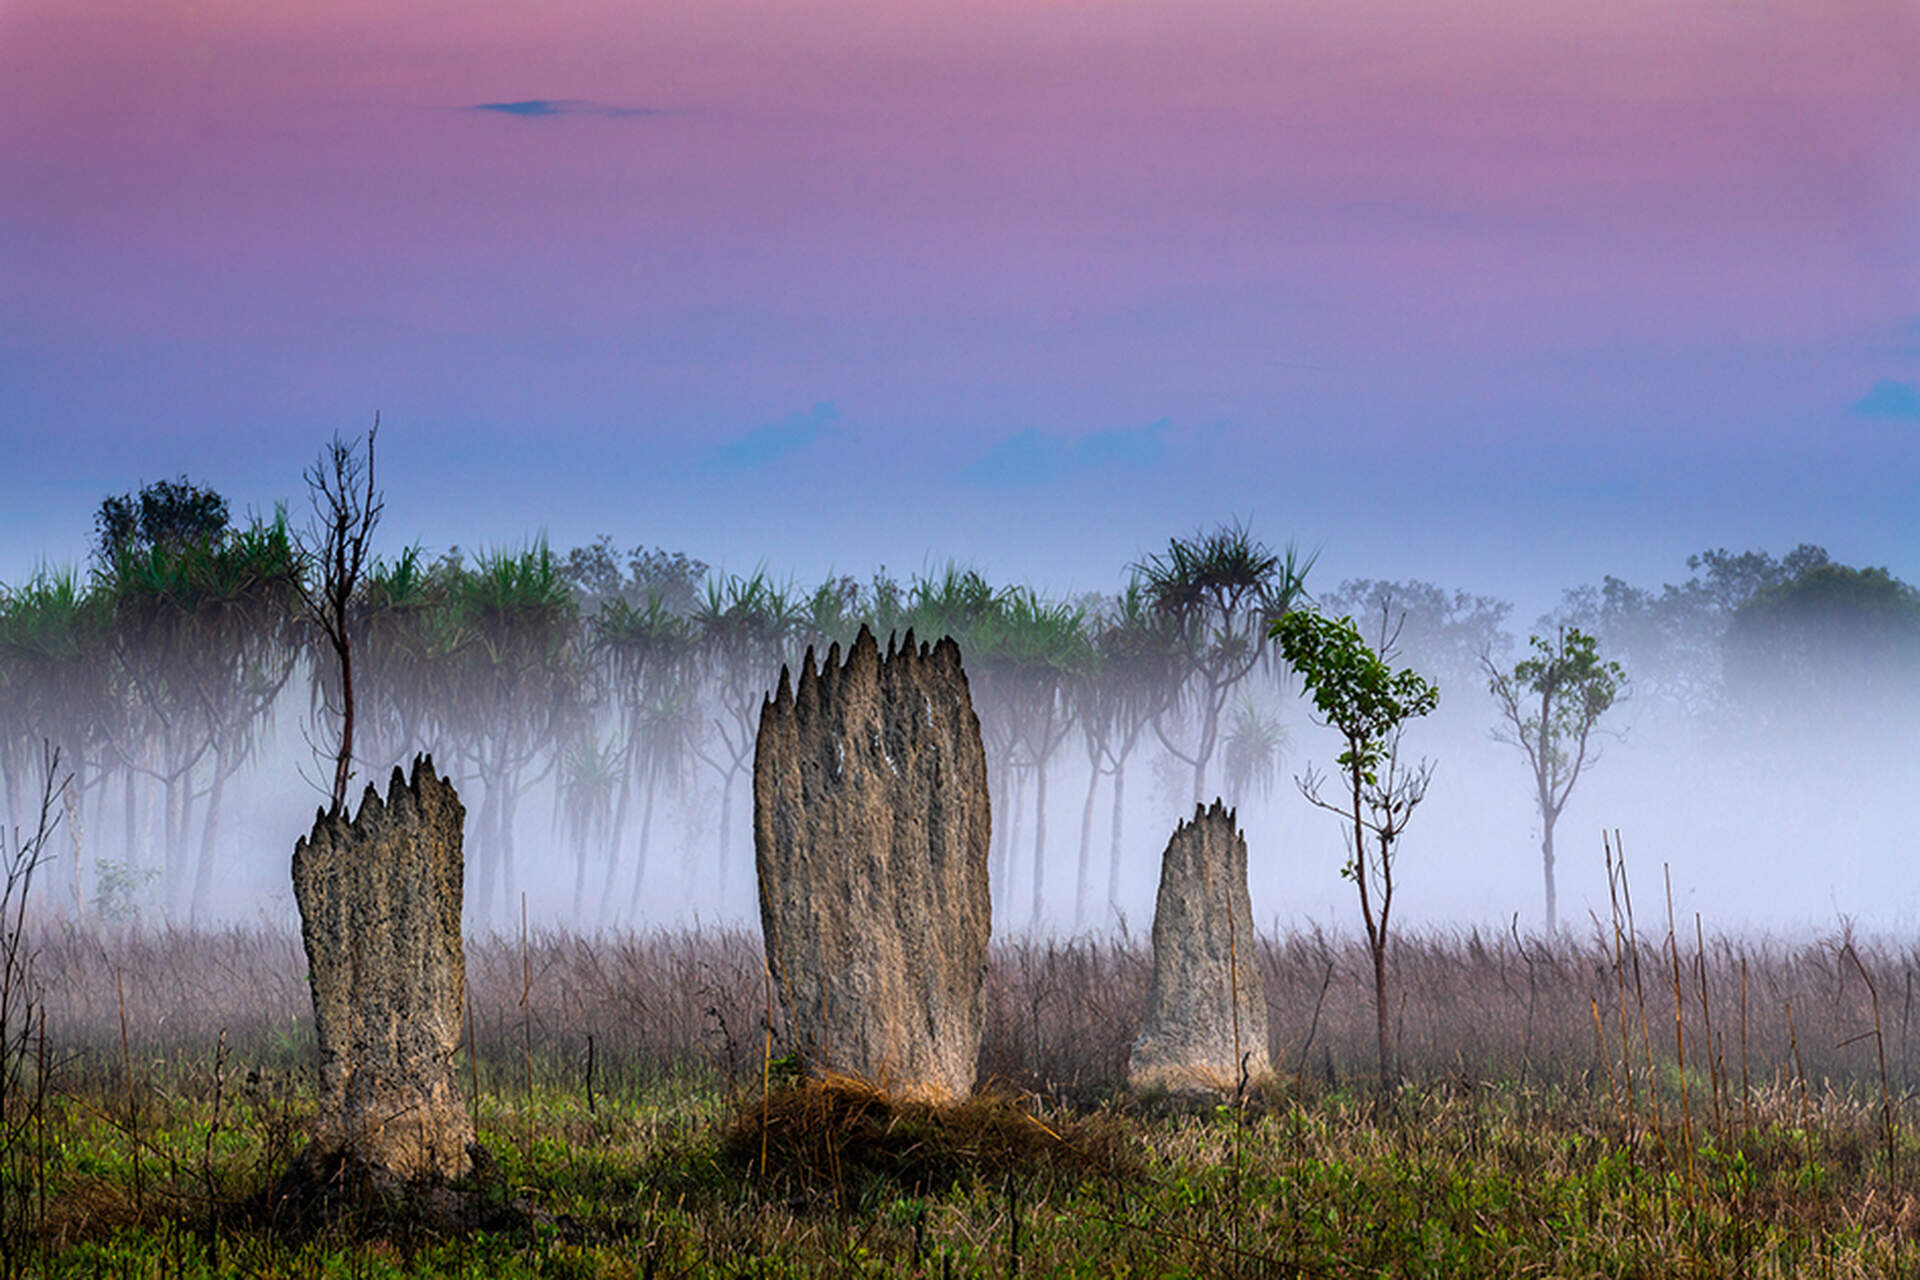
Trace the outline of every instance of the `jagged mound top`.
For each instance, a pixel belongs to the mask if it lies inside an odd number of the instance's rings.
[[[341,815],[345,826],[372,832],[391,822],[404,821],[433,804],[428,791],[441,792],[451,797],[453,790],[450,778],[438,775],[430,753],[415,755],[409,775],[404,775],[400,767],[395,764],[390,777],[388,794],[384,801],[371,781],[366,785],[357,814]],[[298,843],[303,844],[337,828],[323,805],[317,809],[312,834]]]
[[[1192,819],[1181,822],[1176,829],[1175,837],[1188,830],[1208,822],[1223,822],[1238,835],[1237,820],[1237,809],[1227,807],[1222,798],[1218,798],[1209,806],[1197,805]]]
[[[937,677],[950,676],[966,683],[959,646],[949,635],[932,644],[916,644],[914,630],[909,627],[896,647],[896,636],[891,634],[884,658],[872,631],[863,623],[842,665],[838,641],[830,644],[823,662],[816,668],[815,650],[810,644],[804,654],[796,689],[789,668],[783,663],[775,692],[765,700],[763,715],[769,707],[775,715],[797,714],[803,721],[822,703],[832,703],[845,682],[909,680],[922,669]]]

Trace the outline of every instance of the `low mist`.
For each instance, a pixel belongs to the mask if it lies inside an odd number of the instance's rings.
[[[1235,805],[1249,844],[1252,899],[1263,928],[1357,930],[1354,885],[1342,876],[1351,822],[1308,801],[1299,783],[1317,772],[1337,805],[1340,737],[1317,717],[1264,630],[1277,606],[1349,616],[1370,644],[1439,688],[1438,709],[1404,727],[1400,760],[1432,762],[1431,785],[1396,847],[1394,927],[1532,933],[1544,927],[1542,828],[1532,771],[1488,683],[1558,637],[1585,634],[1625,678],[1618,696],[1595,720],[1555,829],[1559,926],[1581,934],[1611,916],[1602,833],[1628,861],[1634,911],[1648,927],[1673,918],[1717,932],[1893,931],[1920,918],[1909,795],[1920,750],[1920,606],[1912,589],[1881,571],[1837,565],[1819,549],[1694,555],[1678,583],[1573,585],[1550,617],[1519,623],[1506,602],[1441,585],[1384,578],[1329,582],[1236,524],[1176,537],[1097,591],[1057,599],[956,566],[899,580],[881,571],[812,584],[719,571],[684,553],[600,542],[559,554],[538,543],[474,556],[408,554],[373,565],[354,612],[357,730],[352,803],[420,751],[453,778],[467,807],[467,916],[474,932],[548,926],[579,931],[757,923],[750,786],[757,712],[782,672],[871,626],[881,640],[955,635],[965,659],[991,762],[995,934],[1143,933],[1151,924],[1161,848],[1198,799]],[[291,848],[328,796],[340,698],[336,672],[294,592],[271,578],[306,571],[285,525],[232,526],[222,505],[199,511],[204,529],[145,531],[129,505],[87,573],[42,574],[4,594],[5,791],[11,823],[32,827],[49,743],[73,778],[34,900],[39,912],[141,924],[295,923],[287,868]],[[1193,613],[1177,635],[1164,629],[1185,553],[1227,549],[1256,571],[1227,614]]]

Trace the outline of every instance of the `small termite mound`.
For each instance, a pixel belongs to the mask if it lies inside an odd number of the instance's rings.
[[[441,1186],[474,1171],[475,1131],[453,1069],[466,994],[461,930],[464,809],[450,781],[437,775],[430,757],[416,757],[409,778],[395,767],[385,801],[370,784],[355,816],[320,814],[293,851],[292,876],[308,963],[318,1049],[318,1101],[310,1144],[282,1184],[289,1193],[359,1182],[384,1188]]]
[[[1146,1021],[1128,1062],[1129,1085],[1137,1091],[1185,1095],[1230,1094],[1271,1074],[1266,1005],[1252,929],[1245,840],[1233,813],[1218,800],[1178,826],[1164,852],[1152,934],[1154,959]]]

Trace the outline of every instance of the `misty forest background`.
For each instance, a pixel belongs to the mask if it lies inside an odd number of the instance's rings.
[[[1910,921],[1916,913],[1911,791],[1920,747],[1920,593],[1883,569],[1842,565],[1817,546],[1688,555],[1681,581],[1647,586],[1612,578],[1566,589],[1553,614],[1522,626],[1509,603],[1444,584],[1378,578],[1320,582],[1310,557],[1241,524],[1171,534],[1100,592],[1058,597],[955,564],[900,575],[881,567],[816,583],[718,570],[685,552],[599,541],[556,553],[539,540],[477,553],[409,549],[376,563],[355,600],[356,790],[422,750],[453,778],[467,806],[467,919],[479,929],[519,922],[523,893],[533,921],[594,930],[752,917],[751,771],[759,709],[782,669],[857,633],[959,640],[990,759],[997,930],[1139,929],[1150,919],[1160,851],[1175,822],[1217,794],[1236,806],[1250,841],[1255,910],[1264,920],[1347,919],[1340,827],[1300,798],[1293,779],[1339,751],[1265,636],[1272,615],[1293,604],[1344,616],[1440,687],[1439,711],[1410,729],[1405,750],[1437,762],[1432,792],[1403,844],[1401,911],[1416,921],[1541,924],[1541,831],[1524,758],[1501,740],[1488,666],[1510,672],[1532,636],[1578,627],[1627,672],[1627,697],[1601,720],[1603,755],[1582,777],[1559,829],[1561,921],[1577,928],[1606,893],[1598,831],[1619,826],[1639,863],[1671,863],[1681,909],[1724,925]],[[298,581],[312,569],[285,514],[236,522],[222,497],[181,477],[102,502],[91,562],[0,589],[0,786],[16,819],[39,794],[47,742],[74,776],[40,908],[146,924],[293,919],[285,861],[329,775],[338,670],[302,609]]]

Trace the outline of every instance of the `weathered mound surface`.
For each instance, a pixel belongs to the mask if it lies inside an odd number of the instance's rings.
[[[418,1182],[458,1179],[471,1171],[474,1130],[452,1070],[466,990],[461,934],[463,806],[449,781],[436,775],[430,757],[416,757],[409,779],[396,766],[385,802],[370,784],[354,819],[318,814],[311,834],[297,843],[291,869],[309,970],[318,1045],[319,1089],[312,1143],[299,1162],[312,1177],[343,1162],[376,1178]]]
[[[985,755],[959,648],[950,638],[916,648],[912,633],[883,659],[873,635],[864,626],[841,666],[836,644],[817,673],[809,648],[796,686],[783,666],[777,691],[763,706],[754,761],[755,843],[762,921],[769,965],[807,1074],[855,1076],[900,1096],[938,1103],[965,1098],[972,1090],[983,1021],[983,990],[990,926],[987,850],[990,822]]]
[[[1254,946],[1247,878],[1247,848],[1233,813],[1218,801],[1178,827],[1165,850],[1152,934],[1154,961],[1145,1025],[1128,1062],[1128,1078],[1133,1089],[1181,1094],[1236,1092],[1243,1078],[1251,1082],[1270,1074],[1266,1004]],[[1234,992],[1238,992],[1238,1019],[1236,1028]]]

